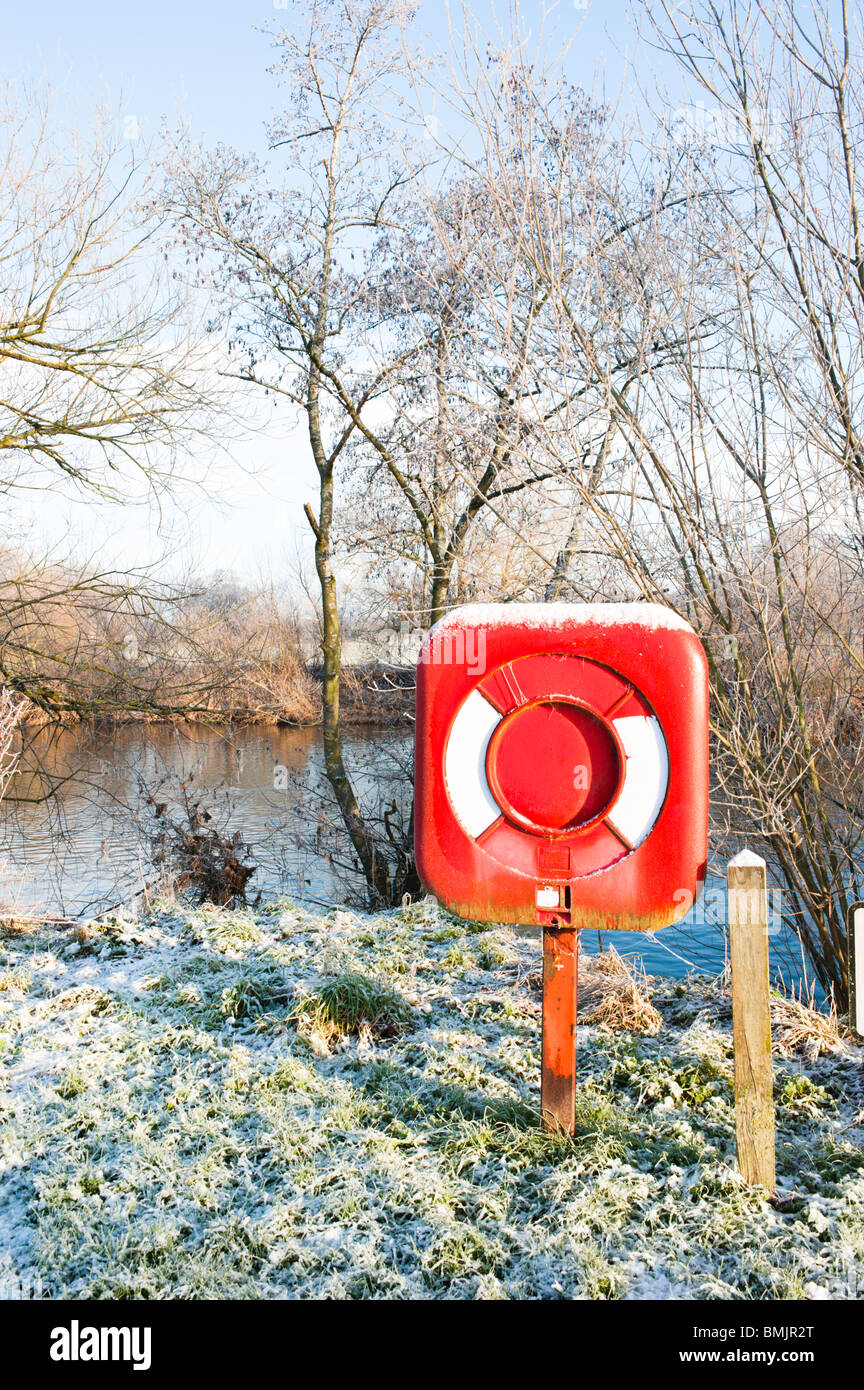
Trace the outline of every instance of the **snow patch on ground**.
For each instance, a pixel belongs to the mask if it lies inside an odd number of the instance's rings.
[[[864,1097],[860,1049],[844,1042],[818,1060],[777,1058],[778,1176],[789,1199],[781,1210],[743,1183],[736,1171],[729,999],[717,982],[653,980],[649,991],[664,1024],[653,1037],[579,1029],[579,1123],[575,1139],[545,1135],[538,1125],[539,943],[510,931],[457,922],[429,902],[371,916],[343,910],[323,917],[286,902],[257,912],[163,906],[148,922],[120,915],[92,927],[80,943],[47,929],[0,939],[0,1297],[191,1297],[769,1299],[860,1298],[864,1243]],[[334,1039],[314,1009],[327,990],[359,977],[408,1009],[403,1020],[381,1034],[369,1025]]]

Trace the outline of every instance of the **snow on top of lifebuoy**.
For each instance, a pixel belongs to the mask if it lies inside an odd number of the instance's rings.
[[[526,627],[564,628],[574,623],[602,626],[622,626],[633,623],[650,630],[678,630],[693,631],[691,625],[670,608],[651,602],[602,603],[530,602],[480,603],[463,605],[449,612],[432,627],[426,637],[453,627],[492,627],[504,624],[515,624]]]

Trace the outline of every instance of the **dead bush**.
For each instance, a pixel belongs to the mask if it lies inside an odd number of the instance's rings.
[[[240,830],[230,831],[226,823],[232,810],[226,801],[220,808],[205,806],[190,772],[181,782],[167,776],[154,791],[143,790],[143,799],[151,818],[150,849],[154,868],[171,881],[177,892],[193,894],[199,902],[211,902],[219,906],[247,905],[247,886],[257,867]]]
[[[660,1025],[662,1019],[648,997],[645,975],[635,964],[624,960],[611,946],[607,951],[590,957],[580,955],[579,968],[579,1020],[583,1023],[597,1025],[605,1031],[654,1032]]]
[[[772,995],[770,1006],[773,1048],[785,1055],[802,1054],[812,1060],[837,1050],[848,1032],[839,1022],[836,1006],[832,998],[827,1012],[817,1008],[812,993],[808,1000],[794,995]]]

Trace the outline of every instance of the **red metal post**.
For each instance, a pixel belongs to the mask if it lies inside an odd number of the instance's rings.
[[[543,930],[543,996],[542,1041],[541,1106],[544,1126],[549,1130],[573,1133],[575,1121],[577,990],[578,943],[576,930],[567,928],[551,928]]]

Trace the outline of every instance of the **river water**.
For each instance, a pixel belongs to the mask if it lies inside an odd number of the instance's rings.
[[[5,813],[0,898],[19,907],[77,916],[91,914],[130,897],[152,878],[149,844],[153,821],[146,808],[145,794],[173,803],[181,781],[211,809],[220,826],[240,831],[257,867],[250,884],[250,898],[260,891],[263,901],[281,894],[322,908],[357,898],[361,887],[345,862],[343,841],[328,828],[338,822],[324,776],[320,730],[255,726],[222,730],[199,725],[157,726],[128,725],[99,734],[67,730],[38,747],[44,767],[69,779],[56,800],[20,805]],[[692,968],[719,974],[727,957],[725,897],[721,864],[711,867],[705,895],[683,923],[652,935],[636,933],[583,934],[583,946],[591,952],[612,939],[620,953],[640,955],[648,972],[682,977]],[[361,797],[396,799],[404,816],[408,810],[411,731],[352,728],[346,734],[346,758]],[[774,970],[800,986],[803,976],[798,942],[781,928],[771,939]],[[18,790],[38,795],[40,779],[31,776]]]

